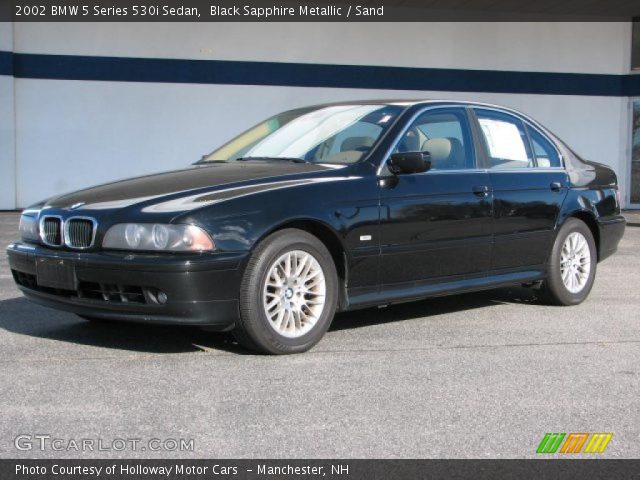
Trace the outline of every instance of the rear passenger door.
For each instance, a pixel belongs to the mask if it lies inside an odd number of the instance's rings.
[[[493,224],[494,244],[491,263],[491,270],[510,269],[540,265],[545,262],[552,242],[554,229],[562,203],[567,193],[568,178],[557,149],[542,132],[519,117],[500,110],[480,108],[474,108],[481,143],[484,147],[483,155],[479,156],[487,169],[494,194],[494,219]]]

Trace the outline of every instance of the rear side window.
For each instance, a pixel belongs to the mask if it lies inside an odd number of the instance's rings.
[[[561,161],[558,153],[554,146],[539,132],[535,128],[527,127],[528,132],[530,137],[536,161],[537,166],[541,168],[561,167]]]
[[[533,157],[524,125],[518,118],[499,112],[477,109],[475,111],[486,144],[489,164],[486,168],[493,169],[503,169],[526,168],[535,166]]]

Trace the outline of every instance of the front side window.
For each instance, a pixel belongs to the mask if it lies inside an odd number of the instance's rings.
[[[523,123],[517,118],[499,112],[477,109],[476,114],[486,145],[488,157],[488,169],[508,169],[533,167],[534,163],[526,132]]]
[[[467,121],[466,112],[462,109],[428,111],[419,116],[409,127],[396,146],[395,153],[414,152],[420,151],[429,153],[431,157],[431,170],[451,170],[475,168],[471,136]]]
[[[314,163],[353,163],[363,158],[382,134],[387,130],[404,107],[393,105],[335,105],[316,108],[299,109],[277,115],[248,130],[204,158],[202,162],[229,161],[240,159],[291,158]]]

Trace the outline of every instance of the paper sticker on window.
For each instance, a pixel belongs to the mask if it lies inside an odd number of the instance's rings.
[[[527,162],[528,158],[520,132],[516,125],[499,120],[480,118],[479,122],[485,136],[491,157],[494,158],[516,161],[522,161]]]

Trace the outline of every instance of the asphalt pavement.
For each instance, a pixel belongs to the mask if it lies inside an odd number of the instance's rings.
[[[19,458],[193,457],[198,458],[501,458],[535,457],[538,444],[546,432],[613,432],[603,458],[640,458],[640,228],[629,227],[616,255],[599,264],[595,285],[589,299],[577,307],[551,307],[540,304],[530,289],[517,288],[454,296],[338,315],[324,340],[307,354],[281,357],[257,356],[239,349],[227,335],[210,333],[193,328],[118,324],[92,324],[71,314],[40,307],[25,300],[14,285],[3,250],[0,255],[0,457]],[[119,449],[118,439],[142,441],[142,449],[152,439],[193,439],[193,450],[180,451],[163,442],[164,451]],[[4,212],[0,216],[0,246],[16,238],[18,215]],[[78,451],[73,447],[83,440],[100,440],[109,451]],[[61,450],[41,449],[36,434],[58,439]]]

